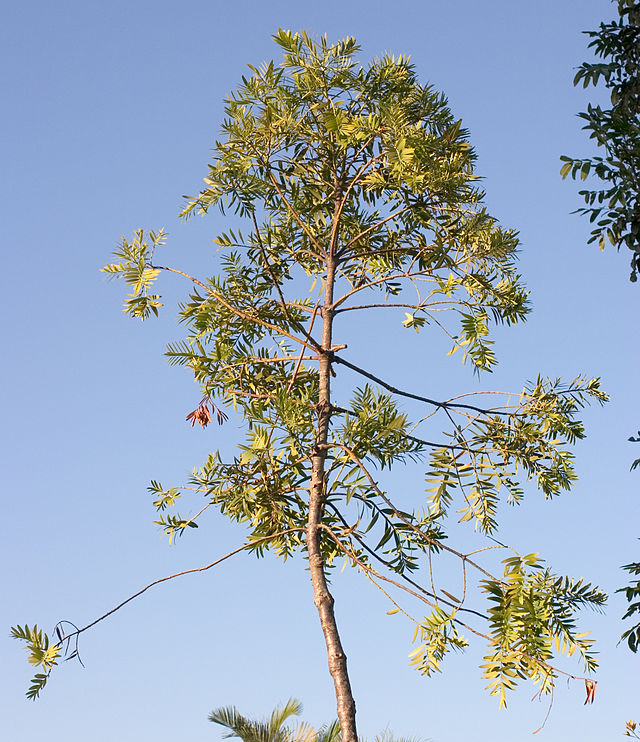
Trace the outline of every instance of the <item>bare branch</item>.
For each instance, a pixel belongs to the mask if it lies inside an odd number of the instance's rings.
[[[484,414],[497,414],[509,416],[514,416],[519,413],[501,411],[497,409],[485,408],[460,403],[442,402],[401,390],[367,371],[359,367],[334,353],[332,356],[332,361],[343,365],[376,383],[395,394],[423,402],[442,409],[454,409],[452,410],[465,409],[475,411]]]
[[[435,279],[428,277],[421,279],[423,272],[419,271],[412,272],[405,271],[385,276],[377,279],[373,279],[357,286],[350,291],[342,295],[339,299],[334,302],[333,306],[337,307],[343,303],[351,296],[366,289],[391,281],[398,279],[423,280],[428,281],[435,281]],[[350,282],[352,286],[354,282]]]
[[[266,253],[262,240],[261,234],[257,222],[254,208],[251,211],[251,216],[255,231],[257,242],[266,268],[273,284],[278,294],[285,315],[288,320],[291,321],[288,311],[287,304],[282,293],[280,285],[273,272]]]
[[[443,307],[440,309],[434,309],[433,307],[440,304],[449,305],[460,302],[446,301],[442,301],[426,303],[426,301],[419,304],[391,303],[379,303],[360,305],[355,305],[335,310],[335,314],[363,309],[382,308],[404,308],[411,309],[415,311],[426,311],[425,307],[429,307],[429,311],[447,311],[447,307]]]
[[[409,434],[405,434],[405,438],[414,442],[428,447],[437,448],[444,448],[454,450],[460,450],[471,453],[475,452],[480,453],[480,450],[476,451],[468,446],[457,444],[449,444],[438,442],[428,441]],[[354,412],[345,408],[334,406],[332,404],[332,411],[357,416],[357,413]]]
[[[287,387],[287,392],[291,391],[301,364],[304,358],[304,347],[303,347],[298,358],[290,381]],[[320,300],[318,299],[313,309],[313,310],[308,329],[305,333],[307,337],[311,337],[311,333],[314,325]]]
[[[331,537],[344,554],[361,568],[365,573],[369,573],[375,578],[392,584],[405,592],[414,596],[431,607],[435,605],[430,600],[392,579],[382,575],[376,570],[362,562],[352,551],[345,546],[329,527],[322,525],[323,529],[329,533]],[[535,657],[524,651],[514,648],[510,648],[513,653],[531,660],[553,673],[558,673],[570,679],[586,681],[592,683],[596,682],[587,678],[575,675],[560,669],[539,658]],[[458,625],[486,641],[493,646],[497,647],[501,644],[494,638],[474,628],[453,616],[452,620]]]
[[[369,547],[365,540],[350,527],[336,506],[329,501],[328,504],[349,531],[349,536],[357,540],[360,545],[373,557],[391,571],[398,575],[405,581],[436,602],[441,602],[452,608],[473,614],[486,620],[486,615],[472,609],[463,607],[464,598],[457,604],[436,595],[435,590],[431,592],[424,588],[416,582],[406,575],[395,570],[392,564],[379,555],[376,551]]]
[[[166,581],[189,574],[193,573],[206,571],[235,555],[243,551],[266,541],[291,533],[304,531],[304,528],[291,528],[272,535],[259,538],[251,542],[249,542],[219,558],[210,564],[176,573],[171,575],[160,578],[150,583],[92,622],[65,637],[66,639],[82,633],[105,619],[145,592],[152,587]]]
[[[360,178],[369,167],[382,157],[382,153],[371,158],[361,166],[351,180],[342,198],[336,217],[339,220],[348,198],[349,194]],[[373,135],[364,143],[358,152],[354,155],[353,162],[359,156],[374,138]]]

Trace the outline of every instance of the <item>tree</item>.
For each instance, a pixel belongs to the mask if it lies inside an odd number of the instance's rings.
[[[577,212],[588,216],[591,223],[595,223],[588,243],[597,242],[603,250],[607,240],[618,248],[625,245],[632,251],[630,280],[635,283],[640,266],[640,3],[634,0],[617,0],[619,18],[608,23],[601,23],[599,30],[584,32],[592,39],[588,46],[603,62],[582,64],[575,75],[574,84],[595,85],[602,79],[610,96],[611,108],[604,109],[599,105],[588,104],[587,111],[578,114],[586,123],[584,127],[599,148],[604,150],[604,157],[578,158],[563,156],[562,177],[573,176],[586,180],[591,172],[605,184],[601,189],[580,190],[586,205]]]
[[[554,664],[555,653],[580,656],[588,673],[596,668],[590,640],[576,630],[576,609],[602,606],[606,596],[587,582],[556,576],[536,554],[522,554],[495,539],[500,502],[521,503],[529,480],[549,499],[568,489],[576,478],[569,446],[585,435],[577,412],[591,400],[606,401],[597,379],[538,379],[514,394],[472,392],[437,401],[425,390],[407,391],[380,377],[375,365],[364,367],[348,353],[348,313],[399,312],[406,331],[441,330],[476,372],[490,371],[496,362],[489,328],[524,321],[530,305],[516,268],[517,233],[501,227],[485,208],[467,132],[452,114],[443,95],[419,82],[407,58],[386,56],[363,66],[356,61],[357,44],[351,37],[334,44],[281,30],[274,39],[284,52],[282,64],[264,63],[227,99],[226,118],[203,189],[182,211],[185,217],[217,207],[247,224],[220,234],[222,275],[200,278],[157,262],[164,233],[139,231],[122,242],[106,272],[130,286],[124,311],[142,320],[159,311],[161,299],[153,287],[160,274],[174,274],[189,282],[192,292],[180,311],[187,338],[168,347],[169,362],[187,367],[202,386],[202,401],[186,418],[203,426],[234,413],[245,423],[246,439],[230,462],[214,451],[183,488],[151,483],[160,523],[171,539],[197,526],[203,512],[212,507],[248,528],[247,542],[234,551],[273,552],[284,560],[297,552],[307,561],[334,685],[342,740],[356,742],[355,703],[327,576],[339,557],[362,573],[413,623],[417,644],[411,663],[426,676],[438,670],[446,653],[467,646],[464,631],[488,643],[482,668],[490,693],[506,704],[506,693],[525,677],[550,694],[558,673],[576,678]],[[26,641],[32,663],[44,668],[28,692],[36,698],[60,654],[91,625],[62,633],[54,644],[38,628],[14,627],[14,635]],[[427,499],[418,507],[388,491],[386,469],[416,462],[426,467]],[[455,512],[459,521],[474,526],[482,547],[454,548],[446,539],[457,530],[447,519]],[[457,585],[436,589],[433,574],[444,556],[459,560]],[[194,489],[205,503],[194,517],[163,513]],[[413,619],[402,596],[423,606],[425,618]],[[582,677],[591,701],[596,681]],[[501,567],[494,562],[497,551],[507,551]],[[399,400],[414,407],[401,412]]]
[[[227,738],[238,737],[244,742],[337,742],[339,738],[339,726],[337,721],[316,731],[306,723],[300,723],[293,728],[285,726],[285,722],[291,717],[300,715],[302,711],[302,703],[296,699],[289,699],[285,704],[275,708],[267,722],[258,722],[249,719],[240,714],[236,707],[223,707],[210,712],[209,720],[226,728],[229,732],[223,735]]]
[[[601,23],[599,30],[584,32],[592,39],[588,46],[603,62],[582,64],[574,77],[574,85],[596,86],[602,78],[610,96],[611,108],[603,110],[600,105],[589,105],[586,111],[578,115],[588,123],[583,127],[598,146],[605,150],[606,156],[579,159],[563,156],[562,177],[570,175],[586,180],[591,172],[608,185],[598,190],[580,190],[587,205],[577,211],[588,216],[591,223],[595,223],[589,242],[597,241],[603,250],[607,239],[618,248],[625,245],[632,251],[630,280],[636,283],[640,260],[640,3],[633,0],[617,0],[618,19],[607,23]],[[633,601],[640,597],[640,583],[636,580],[618,591],[625,593],[629,606],[623,618],[628,618],[640,610],[640,603]],[[630,649],[635,652],[640,644],[640,622],[622,633]],[[623,568],[636,577],[640,572],[640,563],[625,564]],[[631,466],[632,471],[640,465],[640,459],[636,459]],[[637,438],[629,437],[630,442],[639,442],[640,431]]]
[[[223,737],[228,738],[236,737],[245,742],[340,742],[340,728],[337,720],[316,730],[306,723],[299,723],[294,728],[285,726],[285,722],[292,716],[299,716],[302,712],[302,704],[299,700],[291,698],[284,705],[276,707],[267,721],[259,722],[249,719],[241,714],[235,706],[222,707],[210,712],[209,720],[222,726],[229,730]],[[397,738],[387,730],[381,734],[376,736],[374,742],[416,742],[416,740],[405,738]]]

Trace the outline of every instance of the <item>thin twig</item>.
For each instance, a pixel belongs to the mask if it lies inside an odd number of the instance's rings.
[[[373,225],[367,228],[354,237],[350,239],[340,251],[339,256],[340,258],[346,252],[351,245],[364,237],[368,234],[384,225],[384,224],[406,212],[407,211],[411,210],[412,206],[404,206]]]
[[[430,598],[434,599],[436,602],[440,601],[452,608],[473,614],[481,618],[486,619],[486,615],[472,609],[463,607],[464,598],[459,604],[438,596],[433,587],[433,593],[424,588],[405,574],[394,569],[393,565],[378,554],[352,529],[334,504],[330,502],[327,503],[340,519],[345,527],[350,531],[349,535],[357,540],[358,542],[369,554],[395,574],[397,574],[408,583]]]
[[[326,257],[326,253],[322,248],[319,243],[293,207],[279,187],[276,180],[271,171],[270,163],[267,163],[269,177],[273,186],[279,195],[281,199],[295,220],[306,234],[310,241],[322,256]]]
[[[290,533],[304,531],[304,528],[291,528],[272,535],[259,538],[247,543],[242,546],[235,549],[211,563],[204,566],[190,569],[160,578],[148,584],[144,587],[98,618],[64,638],[72,637],[80,634],[102,621],[122,608],[128,603],[141,595],[153,586],[172,579],[193,573],[206,571],[226,560],[238,553],[258,544]]]
[[[472,454],[475,450],[463,445],[451,444],[429,441],[419,438],[410,434],[406,434],[405,438],[419,444],[429,447],[442,448],[456,450],[461,450]],[[358,413],[352,411],[341,407],[332,406],[332,411],[344,414],[354,415],[354,417],[358,417]],[[475,451],[480,453],[480,450]]]
[[[329,527],[322,525],[320,527],[327,531],[336,544],[345,554],[349,558],[366,572],[370,572],[377,578],[389,583],[410,594],[434,608],[434,604],[429,601],[429,600],[397,582],[380,574],[373,568],[361,562],[353,552],[345,546]],[[531,660],[552,672],[560,674],[570,679],[587,681],[585,677],[577,676],[553,666],[547,662],[524,651],[516,648],[511,648],[513,653]],[[491,645],[496,647],[500,647],[500,642],[494,638],[475,629],[457,618],[452,617],[452,621],[477,636],[485,640]]]
[[[334,443],[330,445],[343,449],[352,459],[365,475],[374,490],[386,503],[393,511],[397,518],[423,539],[432,545],[454,555],[468,563],[490,579],[500,584],[505,585],[505,583],[487,571],[475,562],[469,559],[467,555],[460,552],[429,536],[402,515],[391,501],[379,488],[377,484],[368,470],[352,450],[343,444]]]

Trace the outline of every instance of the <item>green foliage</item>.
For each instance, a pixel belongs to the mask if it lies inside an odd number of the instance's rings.
[[[463,650],[469,643],[459,634],[456,624],[456,608],[452,611],[446,611],[437,604],[416,628],[414,635],[414,641],[419,637],[421,644],[409,654],[410,664],[415,667],[423,674],[428,676],[441,671],[441,663],[447,653],[452,650]]]
[[[506,706],[506,691],[513,689],[519,679],[528,678],[538,685],[541,694],[552,692],[555,672],[550,664],[554,651],[571,656],[578,650],[587,671],[593,671],[597,665],[591,649],[592,641],[585,638],[586,634],[577,632],[573,612],[578,604],[600,609],[607,598],[604,594],[583,581],[557,577],[544,568],[536,553],[523,556],[514,556],[504,560],[504,576],[500,579],[483,580],[480,585],[489,598],[490,646],[483,665],[483,677],[491,681],[487,687],[491,695],[497,695],[501,706]],[[441,669],[441,663],[446,653],[452,649],[462,650],[468,643],[459,632],[461,600],[442,591],[456,605],[453,609],[445,610],[439,603],[416,629],[414,639],[418,637],[421,643],[410,655],[411,663],[427,676]]]
[[[249,719],[243,715],[233,706],[218,708],[210,713],[209,720],[224,727],[228,730],[222,737],[229,738],[237,737],[244,742],[338,742],[340,738],[340,730],[337,721],[316,730],[309,725],[301,722],[292,727],[284,724],[291,716],[299,716],[302,712],[302,704],[299,700],[291,698],[283,705],[275,708],[268,720],[261,722]]]
[[[150,294],[149,290],[160,271],[149,266],[153,258],[156,247],[165,243],[165,234],[163,230],[156,232],[150,232],[148,236],[150,244],[144,240],[144,230],[137,230],[131,243],[122,238],[121,247],[114,252],[114,256],[122,262],[109,264],[101,270],[111,277],[123,277],[127,285],[131,287],[131,291],[126,298],[123,311],[132,317],[144,320],[148,318],[151,313],[158,317],[158,311],[162,304],[158,295]]]
[[[495,324],[514,324],[526,318],[530,303],[515,266],[518,238],[485,210],[468,135],[440,92],[420,84],[407,58],[386,56],[362,66],[355,58],[358,46],[351,37],[335,44],[282,30],[274,37],[283,52],[283,62],[261,64],[226,101],[226,116],[201,193],[189,200],[182,214],[207,213],[213,206],[235,213],[244,226],[218,235],[221,274],[199,278],[153,261],[164,234],[136,232],[131,243],[124,239],[106,273],[123,279],[130,289],[124,311],[140,320],[158,311],[160,296],[150,293],[161,271],[187,278],[191,292],[179,310],[186,338],[168,346],[168,362],[188,368],[202,388],[203,402],[187,419],[205,426],[216,413],[221,424],[229,412],[245,438],[231,457],[214,450],[185,485],[165,489],[155,480],[150,487],[161,525],[171,539],[195,526],[212,509],[247,527],[249,547],[259,555],[268,550],[285,559],[298,552],[305,559],[317,537],[324,571],[343,559],[388,595],[395,608],[411,619],[398,600],[417,601],[427,617],[413,622],[421,644],[411,662],[426,675],[438,669],[447,651],[466,647],[462,633],[484,638],[490,648],[483,671],[501,702],[516,680],[527,677],[549,691],[558,671],[551,663],[553,653],[579,653],[590,671],[595,665],[588,643],[576,629],[573,613],[584,606],[600,607],[604,596],[588,586],[551,575],[532,557],[510,557],[500,578],[448,542],[457,529],[446,518],[456,499],[458,520],[474,524],[479,540],[497,531],[500,502],[520,503],[529,480],[547,499],[569,489],[576,476],[569,447],[585,433],[577,414],[587,402],[607,400],[597,379],[537,380],[516,394],[474,393],[440,401],[428,397],[428,389],[402,391],[350,359],[343,313],[384,309],[399,314],[399,326],[422,331],[415,341],[427,342],[432,332],[443,332],[474,372],[490,371],[497,362],[490,337]],[[421,503],[376,481],[390,468],[427,461],[427,498]],[[461,598],[434,587],[433,573],[444,556],[459,560],[463,587]],[[197,499],[197,513],[188,517],[167,513],[189,493]],[[229,708],[213,719],[235,731],[245,719]],[[319,490],[318,526],[311,524],[310,498]],[[332,377],[341,373],[339,392],[331,391]],[[361,385],[348,383],[354,373]]]
[[[521,322],[530,307],[515,267],[517,233],[501,227],[485,210],[466,129],[452,115],[442,94],[418,83],[408,59],[386,56],[362,67],[353,56],[359,49],[351,37],[334,44],[281,30],[274,38],[284,53],[282,64],[264,63],[227,99],[225,120],[202,191],[189,201],[182,214],[207,213],[214,205],[243,217],[247,228],[223,231],[215,240],[221,251],[222,275],[192,280],[193,290],[180,312],[188,337],[168,347],[169,362],[190,368],[207,398],[214,398],[244,421],[247,438],[230,461],[214,451],[187,484],[205,496],[205,505],[248,527],[250,543],[271,536],[254,547],[258,555],[269,549],[284,558],[306,548],[309,484],[318,431],[319,359],[327,352],[334,370],[344,363],[378,385],[380,379],[350,364],[339,349],[325,348],[315,323],[338,322],[342,313],[381,306],[401,308],[404,328],[442,330],[475,371],[490,370],[496,363],[491,337],[492,324]],[[380,564],[405,585],[419,570],[422,556],[446,552],[444,520],[456,496],[463,499],[457,516],[487,534],[497,531],[500,498],[516,505],[525,497],[520,480],[532,480],[547,498],[569,488],[576,478],[568,446],[585,435],[576,413],[590,400],[605,401],[598,380],[579,377],[568,384],[541,378],[497,407],[442,403],[409,394],[453,423],[441,443],[420,438],[421,422],[398,408],[398,390],[386,384],[388,394],[369,384],[354,388],[349,401],[333,402],[326,443],[321,545],[326,568],[341,556],[375,582]],[[502,654],[484,669],[492,679],[498,662],[502,679],[512,670],[550,688],[554,674],[548,662],[554,639],[586,651],[569,618],[570,608],[595,603],[566,597],[561,619],[553,612],[561,598],[549,595],[557,586],[548,574],[529,578],[521,589],[536,590],[536,606],[548,605],[549,618],[525,625],[522,619],[500,619],[498,608],[491,607],[489,643]],[[458,624],[463,601],[451,601],[446,610],[427,597],[432,612],[415,626],[422,643],[412,662],[425,674],[437,669],[449,648],[464,648]],[[399,508],[376,483],[371,472],[428,458],[428,510]],[[137,297],[157,275],[150,247],[158,238],[139,233],[117,253],[120,262],[108,269],[124,277]],[[163,515],[158,522],[172,537],[195,525],[195,519]],[[171,507],[183,491],[152,486],[158,511]],[[326,306],[328,282],[334,301]],[[481,588],[496,602],[488,584]]]
[[[303,709],[301,701],[291,698],[283,705],[276,707],[268,719],[261,722],[250,719],[241,714],[235,706],[221,707],[211,712],[208,718],[228,730],[222,737],[227,738],[238,738],[245,742],[340,742],[341,736],[338,720],[314,730],[308,723],[300,722],[293,726],[285,726],[285,722],[293,716],[299,716]],[[374,738],[374,742],[419,742],[415,739],[397,738],[387,730]]]
[[[576,476],[573,466],[573,455],[565,447],[584,437],[584,427],[574,416],[591,398],[603,403],[607,398],[601,389],[599,380],[580,377],[565,385],[558,379],[552,381],[538,377],[534,384],[524,388],[517,404],[509,415],[479,415],[465,426],[457,426],[450,434],[451,444],[433,448],[431,455],[431,468],[427,476],[430,510],[435,517],[446,515],[453,501],[453,493],[457,488],[463,495],[464,503],[458,512],[461,521],[474,521],[475,527],[486,533],[493,533],[498,525],[496,518],[501,489],[506,493],[508,502],[518,505],[525,495],[517,480],[518,474],[534,480],[547,499],[570,488]]]
[[[608,23],[601,23],[599,30],[586,32],[591,39],[589,46],[603,62],[582,64],[574,78],[574,85],[581,83],[585,88],[603,81],[610,94],[611,108],[589,105],[587,111],[579,114],[586,123],[584,127],[598,146],[604,149],[605,156],[579,159],[562,156],[561,176],[586,180],[592,173],[605,184],[601,189],[579,191],[587,204],[577,212],[589,216],[590,223],[594,224],[589,242],[596,242],[603,250],[607,241],[619,248],[624,245],[632,251],[630,280],[636,283],[640,266],[640,61],[638,53],[640,41],[640,5],[634,0],[618,0],[618,19]],[[636,581],[618,591],[624,593],[629,603],[624,619],[640,610],[640,603],[634,602],[640,595],[640,584]],[[640,623],[626,630],[622,636],[632,651],[636,652],[640,641]],[[622,567],[633,574],[638,574],[638,563],[632,563]],[[640,465],[640,458],[631,463],[632,471]],[[640,441],[640,430],[637,438],[629,437],[630,442]],[[635,736],[630,733],[628,724],[627,736]]]
[[[616,591],[621,592],[625,595],[626,599],[629,604],[625,613],[622,619],[626,619],[637,613],[640,614],[640,579],[630,581],[627,586]],[[640,621],[633,626],[626,630],[622,635],[621,640],[626,640],[629,648],[635,653],[640,646]],[[640,576],[640,563],[636,562],[622,566],[625,570],[636,577]]]
[[[16,626],[11,628],[11,636],[25,642],[29,663],[42,668],[43,672],[35,674],[26,693],[27,699],[36,700],[48,681],[51,672],[54,666],[58,664],[61,651],[60,643],[51,643],[49,636],[35,625],[31,629],[26,623],[24,627]]]
[[[604,183],[602,188],[581,190],[586,206],[576,211],[587,216],[593,226],[589,243],[597,242],[603,250],[607,241],[618,248],[625,246],[632,251],[630,280],[635,282],[640,264],[640,120],[640,88],[637,83],[640,76],[640,61],[637,50],[640,39],[640,7],[635,0],[617,0],[619,19],[600,24],[599,30],[585,32],[591,40],[588,46],[602,62],[581,64],[574,80],[574,85],[582,84],[584,88],[603,82],[610,95],[611,109],[589,104],[587,111],[578,114],[586,123],[584,128],[596,145],[604,150],[604,155],[587,158],[562,157],[561,176],[585,180],[592,174]]]
[[[631,436],[630,436],[628,440],[632,442],[640,442],[640,431],[638,431],[637,437]],[[632,471],[638,467],[640,466],[640,458],[638,458],[632,463],[631,468]]]
[[[349,408],[344,417],[344,422],[338,429],[334,439],[336,446],[341,445],[348,447],[359,460],[370,463],[382,469],[390,467],[392,463],[419,458],[425,447],[422,443],[409,435],[409,421],[406,414],[401,414],[391,396],[372,389],[368,384],[361,389],[356,389]],[[348,466],[344,460],[344,456],[338,454],[338,458]],[[355,475],[353,462],[351,468]]]
[[[540,693],[550,693],[553,688],[553,671],[549,664],[553,656],[553,648],[562,654],[573,655],[576,650],[583,660],[585,671],[592,672],[598,665],[591,649],[592,641],[585,638],[586,634],[577,632],[573,613],[577,605],[601,608],[607,599],[603,593],[581,579],[576,581],[553,575],[548,569],[544,569],[537,553],[523,556],[515,556],[504,560],[504,576],[500,581],[486,580],[481,584],[492,606],[488,611],[493,644],[483,663],[484,677],[490,680],[488,688],[491,695],[498,695],[501,707],[506,705],[506,691],[512,689],[519,678],[528,678],[538,685]]]

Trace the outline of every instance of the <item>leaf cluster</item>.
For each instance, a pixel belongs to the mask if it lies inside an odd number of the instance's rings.
[[[576,478],[572,454],[567,446],[584,437],[584,426],[575,415],[591,398],[601,403],[608,399],[601,389],[599,379],[576,378],[567,384],[558,379],[548,381],[539,376],[535,383],[523,389],[518,403],[509,414],[479,414],[469,419],[466,425],[456,425],[450,435],[451,445],[433,447],[427,479],[430,510],[433,516],[439,518],[447,514],[457,490],[462,494],[464,502],[458,512],[461,521],[473,521],[478,529],[487,534],[493,533],[498,525],[496,517],[501,491],[505,491],[509,504],[518,504],[523,500],[524,492],[518,480],[523,474],[526,480],[534,480],[545,497],[549,498],[569,489]]]
[[[30,628],[26,623],[24,627],[16,626],[11,628],[11,636],[25,642],[29,663],[42,668],[43,673],[36,673],[26,694],[29,699],[36,700],[46,684],[53,667],[57,665],[61,650],[59,643],[52,643],[48,635],[35,625]]]
[[[210,713],[209,720],[225,728],[224,738],[238,738],[245,742],[338,742],[340,738],[340,730],[337,721],[323,726],[316,730],[307,723],[299,722],[293,726],[286,725],[287,720],[302,713],[302,704],[299,700],[291,698],[284,704],[275,708],[268,719],[264,721],[257,721],[246,717],[238,711],[237,707],[231,706],[218,708]]]
[[[62,621],[56,624],[54,631],[57,641],[53,642],[49,635],[36,625],[29,627],[28,625],[11,627],[10,635],[14,638],[25,642],[29,663],[41,668],[44,672],[36,673],[31,680],[31,684],[26,693],[27,698],[35,701],[47,683],[51,673],[61,657],[67,660],[76,658],[82,664],[78,651],[77,640],[77,627],[69,622]],[[64,624],[69,624],[75,630],[69,634],[65,633]]]
[[[165,243],[166,236],[163,230],[157,232],[151,231],[148,235],[148,243],[144,238],[144,230],[136,230],[133,241],[129,242],[123,237],[119,248],[114,251],[114,256],[122,262],[108,264],[101,270],[110,277],[122,277],[131,289],[124,303],[123,311],[132,317],[144,320],[148,318],[151,313],[158,317],[158,311],[162,304],[158,295],[150,293],[150,289],[160,272],[151,265],[156,247]]]
[[[500,706],[506,705],[506,691],[513,688],[519,678],[528,678],[538,685],[541,694],[552,692],[556,675],[549,663],[553,656],[553,649],[570,657],[576,650],[583,660],[586,671],[591,672],[598,666],[591,648],[593,641],[586,638],[587,634],[577,632],[573,613],[577,605],[601,609],[607,597],[600,591],[581,579],[576,581],[565,577],[557,577],[544,568],[536,553],[504,559],[504,576],[500,581],[486,580],[481,584],[492,606],[488,612],[493,645],[483,664],[484,677],[490,680],[488,687],[490,694],[499,696]]]
[[[640,739],[640,729],[638,723],[633,720],[631,720],[626,723],[625,728],[625,736],[632,737],[636,739]]]

